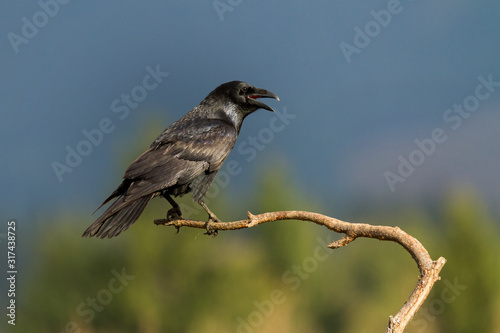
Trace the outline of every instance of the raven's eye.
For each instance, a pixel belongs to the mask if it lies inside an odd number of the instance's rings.
[[[248,90],[248,87],[243,87],[241,90],[241,94],[246,94]]]

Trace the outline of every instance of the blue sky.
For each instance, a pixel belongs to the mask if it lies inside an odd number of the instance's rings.
[[[255,138],[266,142],[249,163],[249,155],[234,150],[230,158],[245,166],[245,172],[233,182],[228,190],[235,196],[258,175],[260,165],[279,158],[287,162],[301,185],[322,196],[325,202],[374,198],[410,203],[442,193],[455,184],[475,187],[492,205],[500,199],[499,105],[500,86],[484,87],[484,79],[500,83],[500,3],[492,1],[319,1],[187,1],[177,2],[155,1],[57,2],[53,0],[35,2],[3,2],[0,6],[0,107],[1,111],[0,134],[2,219],[26,219],[40,210],[57,210],[75,206],[92,211],[120,182],[124,154],[129,146],[137,149],[137,137],[144,137],[144,148],[166,127],[196,105],[216,86],[229,80],[242,80],[277,93],[282,101],[272,104],[277,110],[293,115],[281,130],[272,132],[272,140],[268,136],[273,115],[260,110],[246,120],[238,144]],[[64,164],[68,147],[85,149],[86,134],[99,127],[108,118],[108,130],[74,168],[59,179],[53,169],[54,161]],[[165,74],[153,89],[144,89],[144,78],[157,68]],[[416,166],[403,177],[397,170],[411,155]],[[127,111],[115,112],[117,106],[125,107],[123,93],[137,99]],[[391,188],[386,176],[388,171],[401,178]],[[454,112],[454,104],[465,104],[473,111]],[[347,56],[340,46],[348,44],[358,50]],[[159,132],[144,133],[153,118]],[[442,129],[439,143],[435,141],[432,132]],[[453,128],[457,121],[449,118],[460,115],[460,126]],[[426,154],[416,142],[429,148]],[[484,98],[475,97],[478,90]]]

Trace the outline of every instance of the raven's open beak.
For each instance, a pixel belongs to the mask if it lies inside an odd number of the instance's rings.
[[[274,110],[269,106],[262,102],[257,99],[260,98],[272,98],[277,100],[278,101],[280,100],[278,96],[274,93],[265,89],[255,88],[254,92],[248,96],[248,98],[252,103],[260,108],[265,109],[269,111],[274,112]]]

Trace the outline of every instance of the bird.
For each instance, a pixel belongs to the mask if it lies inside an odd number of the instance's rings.
[[[167,213],[167,220],[183,219],[180,207],[172,197],[179,197],[191,192],[192,198],[208,213],[207,234],[211,234],[209,225],[220,221],[204,202],[204,198],[216,175],[236,143],[243,122],[246,117],[261,108],[272,112],[275,110],[258,99],[263,98],[271,98],[279,101],[279,97],[269,90],[258,88],[241,81],[232,81],[220,85],[206,96],[199,104],[164,130],[143,154],[130,164],[124,174],[122,183],[118,187],[96,210],[113,200],[113,202],[95,222],[86,229],[81,237],[90,237],[111,238],[119,235],[137,221],[150,200],[158,196],[165,198],[172,207]]]

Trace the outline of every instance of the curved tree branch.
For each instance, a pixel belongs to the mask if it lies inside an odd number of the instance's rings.
[[[262,223],[286,220],[299,220],[312,222],[326,227],[334,232],[345,234],[342,238],[331,243],[329,247],[333,249],[345,246],[352,242],[359,237],[371,238],[396,242],[406,249],[411,255],[417,264],[420,274],[417,284],[412,293],[396,315],[389,318],[389,322],[386,332],[391,333],[402,332],[426,299],[435,282],[440,279],[439,273],[446,262],[445,258],[441,257],[437,260],[433,261],[424,247],[418,240],[397,227],[381,226],[376,226],[368,224],[346,222],[317,213],[302,211],[282,211],[278,212],[271,212],[255,215],[248,212],[248,219],[231,222],[225,222],[213,223],[207,226],[207,222],[192,220],[179,220],[171,221],[163,219],[155,220],[155,224],[160,225],[173,226],[177,229],[184,226],[203,229],[207,228],[211,231],[222,230],[233,230],[253,227]]]

